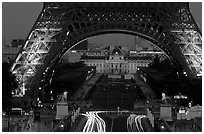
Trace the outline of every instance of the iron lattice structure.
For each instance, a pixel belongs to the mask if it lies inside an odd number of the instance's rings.
[[[194,78],[202,73],[201,51],[202,47],[201,34],[195,21],[189,9],[189,3],[44,3],[44,6],[39,16],[31,30],[28,36],[25,44],[20,51],[11,69],[16,76],[20,86],[17,94],[24,95],[26,90],[33,92],[42,89],[41,85],[47,83],[45,82],[52,74],[53,68],[59,59],[63,54],[65,52],[81,41],[88,38],[99,34],[120,32],[136,35],[146,39],[152,42],[163,50],[172,60],[182,73],[185,71],[189,78]]]

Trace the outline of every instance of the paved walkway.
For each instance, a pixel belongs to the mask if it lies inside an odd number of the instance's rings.
[[[83,84],[72,97],[72,100],[76,100],[85,98],[89,91],[90,89],[91,91],[91,89],[95,84],[98,79],[99,79],[102,74],[97,74],[96,72],[96,74],[84,82]]]
[[[68,102],[68,105],[72,105],[73,103],[79,106],[83,109],[83,108],[87,109],[85,108],[89,108],[93,105],[91,100],[86,100],[85,102],[84,98],[88,95],[89,92],[93,87],[101,76],[102,74],[95,73],[97,74],[94,75],[83,83],[81,87],[77,90]]]

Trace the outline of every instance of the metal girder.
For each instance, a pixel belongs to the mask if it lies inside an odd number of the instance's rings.
[[[188,8],[188,3],[142,3],[144,2],[136,3],[115,3],[111,2],[103,3],[65,3],[56,2],[52,3],[45,3],[43,8],[30,33],[22,49],[18,55],[11,69],[14,74],[16,74],[21,94],[24,95],[25,89],[30,88],[37,91],[42,76],[46,75],[47,69],[50,64],[54,65],[57,60],[64,52],[72,47],[80,41],[88,37],[108,31],[112,32],[117,31],[121,32],[128,31],[131,33],[139,35],[151,41],[165,51],[170,58],[175,60],[177,65],[189,74],[189,76],[194,76],[202,72],[201,52],[202,46],[201,35],[193,18]],[[55,58],[57,54],[58,58]]]
[[[27,82],[27,81],[31,76],[35,76],[35,75],[38,70],[39,66],[41,66],[43,65],[43,61],[49,52],[49,48],[50,49],[53,42],[55,42],[55,39],[52,38],[62,29],[57,29],[44,27],[42,28],[37,28],[33,30],[32,31],[29,36],[24,46],[23,45],[23,50],[19,53],[11,69],[12,69],[12,72],[17,76],[17,80],[19,83],[18,95],[21,96],[25,94],[25,90],[26,90],[25,86]]]
[[[176,31],[171,31],[174,37],[175,37],[175,41],[180,47],[184,56],[185,56],[186,60],[186,61],[193,72],[194,73],[197,75],[203,74],[202,73],[202,42],[200,34],[196,31],[192,30],[178,30]]]
[[[189,10],[189,7],[185,6],[181,6],[177,11],[174,16],[178,16],[177,17],[176,21],[172,21],[171,26],[171,33],[174,38],[176,44],[180,47],[181,51],[184,56],[189,68],[190,68],[192,72],[191,73],[195,75],[193,76],[201,76],[202,74],[202,38],[199,30]]]

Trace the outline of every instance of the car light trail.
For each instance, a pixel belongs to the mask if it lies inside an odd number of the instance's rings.
[[[144,131],[141,121],[142,118],[147,117],[144,115],[139,115],[131,114],[127,119],[127,128],[128,132],[144,132]]]
[[[83,132],[105,132],[106,128],[106,125],[104,120],[100,117],[99,117],[98,113],[100,113],[100,111],[96,112],[92,112],[94,111],[90,112],[86,112],[86,114],[81,114],[87,117],[88,119],[83,129]],[[103,112],[102,110],[101,112]]]

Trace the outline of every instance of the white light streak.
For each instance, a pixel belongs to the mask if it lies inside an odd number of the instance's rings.
[[[144,132],[144,131],[141,120],[143,118],[147,116],[143,115],[139,115],[131,114],[127,119],[127,128],[128,132]]]
[[[86,114],[81,114],[87,117],[88,119],[83,129],[83,132],[105,132],[106,130],[106,125],[104,120],[100,117],[99,117],[98,113],[101,113],[98,111],[99,112],[95,112],[91,111],[93,112],[86,112]]]

